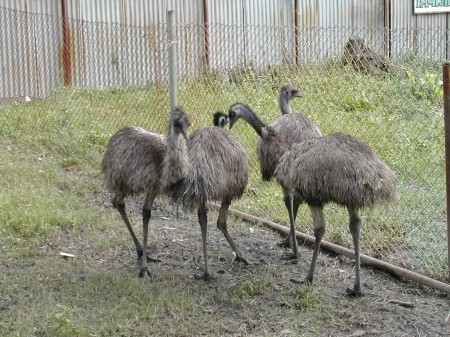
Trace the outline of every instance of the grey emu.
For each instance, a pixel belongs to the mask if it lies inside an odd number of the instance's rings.
[[[302,96],[294,85],[286,85],[281,88],[279,96],[279,105],[281,116],[274,122],[270,124],[270,128],[279,135],[282,140],[289,145],[301,142],[305,140],[323,136],[320,130],[307,116],[301,113],[293,113],[291,106],[291,99]],[[260,137],[257,143],[257,152],[260,164],[263,181],[270,181],[273,175],[277,163],[273,158],[277,158],[267,151],[267,140]],[[294,232],[290,232],[286,239],[281,242],[280,245],[289,247],[291,242],[296,239]],[[296,195],[293,205],[294,220],[295,219],[301,202]],[[285,205],[289,212],[291,206],[285,194],[284,199]],[[294,251],[288,258],[298,259],[298,252]]]
[[[352,235],[356,260],[356,275],[353,289],[347,289],[348,295],[361,296],[360,273],[360,249],[359,245],[361,221],[359,214],[360,208],[369,207],[383,203],[394,203],[397,199],[395,174],[365,143],[347,134],[337,133],[327,136],[308,140],[289,146],[269,127],[265,127],[253,111],[246,105],[238,103],[229,108],[230,127],[240,117],[247,121],[270,145],[278,163],[274,173],[291,205],[289,214],[291,231],[295,229],[295,221],[293,211],[294,197],[298,198],[309,205],[313,219],[315,242],[313,256],[305,282],[312,283],[320,244],[325,231],[325,222],[323,214],[323,206],[328,203],[333,202],[347,207],[350,220],[350,231]],[[294,246],[298,245],[294,239]]]
[[[114,195],[112,202],[114,207],[118,210],[128,229],[135,244],[140,269],[139,277],[152,277],[147,264],[147,248],[148,226],[151,215],[152,205],[158,194],[169,193],[171,187],[186,176],[188,171],[187,130],[190,124],[189,118],[182,109],[178,108],[170,112],[170,131],[168,137],[148,131],[142,128],[133,126],[124,128],[112,136],[102,161],[102,169],[107,187]],[[126,213],[124,200],[126,196],[140,193],[147,193],[142,211],[143,221],[143,240],[141,245],[134,232]]]
[[[228,122],[228,116],[224,113],[220,111],[217,112],[213,114],[213,125],[216,126],[224,128],[225,126]]]
[[[208,269],[207,252],[207,202],[212,200],[221,201],[221,206],[217,222],[217,227],[224,235],[236,255],[237,261],[247,262],[242,253],[236,246],[227,230],[227,219],[228,209],[232,200],[241,196],[247,184],[249,162],[247,153],[235,137],[229,131],[219,127],[211,126],[205,126],[193,132],[189,138],[189,153],[190,169],[188,175],[176,187],[172,196],[174,201],[182,203],[184,207],[190,209],[197,208],[198,218],[202,234],[204,261],[204,273],[201,278],[207,281],[213,278]]]

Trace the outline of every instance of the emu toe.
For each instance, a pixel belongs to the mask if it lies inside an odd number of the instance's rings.
[[[289,280],[291,283],[303,285],[304,284],[312,284],[312,281],[310,281],[306,279],[302,281],[300,281],[295,279],[291,279]]]
[[[152,274],[148,269],[144,268],[145,269],[141,269],[139,273],[139,277],[147,279],[152,279],[156,278],[156,275]]]
[[[249,262],[242,256],[236,256],[236,259],[234,259],[238,262],[241,262],[245,264],[245,265],[249,265]]]
[[[201,275],[194,275],[194,278],[198,280],[202,280],[206,282],[209,282],[214,280],[214,278],[211,274],[207,273],[205,273]]]
[[[284,254],[281,256],[281,260],[287,261],[287,263],[292,264],[297,264],[299,260],[299,255],[291,252],[289,253]]]
[[[161,260],[157,258],[155,258],[153,257],[148,254],[147,255],[147,262],[157,263],[161,262]]]
[[[349,288],[346,289],[346,295],[349,297],[361,297],[363,296],[363,292],[361,291],[360,287],[355,286],[353,289]]]
[[[291,248],[291,243],[290,236],[287,236],[286,238],[278,243],[277,242],[277,246],[282,247]]]

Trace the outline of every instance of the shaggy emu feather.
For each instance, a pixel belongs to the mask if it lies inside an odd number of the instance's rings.
[[[174,109],[170,115],[170,131],[168,137],[148,131],[139,127],[132,126],[122,129],[112,136],[102,161],[102,170],[104,174],[106,186],[114,195],[112,202],[122,217],[134,241],[140,265],[140,277],[146,276],[151,277],[152,275],[148,269],[147,260],[147,248],[148,226],[151,215],[152,205],[157,195],[170,193],[171,187],[188,174],[187,130],[190,124],[189,118],[182,109]],[[126,213],[124,200],[126,196],[141,193],[147,193],[142,211],[143,219],[143,241],[141,245],[134,232]]]
[[[276,156],[277,166],[274,173],[291,205],[289,214],[291,231],[295,231],[295,218],[292,210],[295,196],[308,204],[312,213],[315,239],[314,252],[309,271],[305,281],[312,283],[320,244],[322,238],[325,231],[325,223],[323,213],[323,207],[326,203],[333,202],[347,207],[350,219],[350,230],[352,235],[356,259],[356,275],[353,289],[348,289],[348,293],[355,296],[361,296],[360,275],[360,250],[359,245],[361,221],[359,214],[360,208],[369,207],[383,203],[395,203],[397,199],[395,174],[365,143],[347,134],[337,133],[327,136],[309,140],[289,146],[269,127],[265,127],[253,111],[246,105],[238,103],[229,108],[230,125],[233,125],[238,118],[242,118],[250,124],[273,149],[272,153]],[[294,239],[294,247],[298,243]]]
[[[193,132],[189,138],[189,153],[190,169],[187,177],[177,184],[172,195],[175,202],[181,202],[186,209],[197,208],[198,218],[202,233],[204,260],[205,266],[202,278],[207,281],[212,278],[208,268],[207,255],[207,201],[222,201],[217,224],[218,229],[223,233],[236,255],[237,260],[247,263],[240,250],[237,248],[227,230],[227,213],[232,200],[241,197],[247,184],[249,162],[247,153],[242,146],[230,132],[220,127],[206,126]]]

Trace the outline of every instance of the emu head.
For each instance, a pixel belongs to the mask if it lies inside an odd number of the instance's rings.
[[[280,91],[280,95],[281,95],[287,99],[290,100],[296,97],[301,98],[303,97],[296,87],[292,85],[286,85],[282,87]]]
[[[282,115],[287,114],[292,112],[290,102],[293,98],[298,97],[302,98],[302,96],[295,86],[291,85],[286,85],[281,88],[280,92],[279,101],[279,107]]]
[[[181,134],[187,141],[188,139],[187,131],[191,123],[189,116],[185,113],[184,109],[180,107],[178,107],[171,111],[170,116],[170,121],[171,131],[176,132],[174,133]]]
[[[223,128],[225,127],[225,126],[228,122],[228,116],[222,112],[221,111],[217,111],[219,112],[214,113],[213,118],[213,125],[216,126]]]
[[[228,114],[230,123],[229,128],[231,129],[236,122],[239,118],[242,118],[247,119],[244,117],[248,116],[249,118],[252,113],[252,112],[249,107],[242,103],[234,103],[229,109]]]

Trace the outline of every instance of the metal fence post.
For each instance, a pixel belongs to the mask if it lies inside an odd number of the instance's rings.
[[[447,219],[447,239],[448,261],[448,277],[450,280],[450,63],[444,63],[443,68],[443,84],[444,106],[444,124],[445,146],[446,177],[446,181]]]
[[[169,74],[170,96],[170,101],[171,111],[178,106],[177,98],[177,76],[176,53],[176,33],[175,10],[168,10],[167,14],[168,32],[168,54]]]

